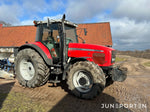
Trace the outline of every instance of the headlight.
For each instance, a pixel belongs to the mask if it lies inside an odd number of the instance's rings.
[[[112,58],[112,63],[115,62],[115,58]]]
[[[111,56],[111,63],[115,63],[116,53],[117,52],[113,50]]]

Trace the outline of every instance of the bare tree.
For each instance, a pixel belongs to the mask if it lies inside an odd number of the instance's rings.
[[[8,26],[12,26],[11,25],[10,23],[6,23],[6,22],[0,20],[0,24],[4,24],[2,25],[6,27]]]

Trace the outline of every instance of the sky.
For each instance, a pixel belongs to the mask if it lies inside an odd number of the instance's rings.
[[[18,25],[33,25],[33,20],[46,20],[48,16],[49,17],[53,19],[57,19],[62,18],[62,16],[65,12],[67,20],[69,20],[76,23],[87,23],[106,22],[110,22],[112,38],[113,40],[113,48],[114,48],[118,50],[141,50],[150,49],[150,0],[0,0],[0,21],[4,21],[11,24],[15,26]]]

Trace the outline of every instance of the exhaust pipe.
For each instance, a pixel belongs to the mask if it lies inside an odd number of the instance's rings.
[[[63,66],[67,65],[66,64],[66,35],[64,22],[65,20],[65,13],[62,18],[62,24],[63,36],[63,40],[62,38],[63,42],[63,57],[62,55],[63,59]]]

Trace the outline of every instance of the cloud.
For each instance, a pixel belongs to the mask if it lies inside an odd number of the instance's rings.
[[[51,15],[57,17],[60,15],[56,13],[53,14],[52,12],[60,11],[63,7],[64,5],[62,1],[62,0],[55,1],[43,0],[17,0],[13,1],[5,0],[1,0],[0,3],[0,20],[2,21],[6,21],[4,22],[9,23],[13,25],[23,25],[27,23],[28,24],[33,24],[29,21],[33,20],[32,21],[36,19],[36,20],[40,20],[43,19],[44,16],[49,15],[47,16]]]
[[[25,0],[22,2],[22,6],[26,15],[27,13],[30,17],[31,18],[36,18],[40,19],[44,18],[42,16],[48,15],[48,16],[52,14],[53,16],[58,15],[57,11],[58,12],[62,10],[63,7],[64,9],[64,4],[62,0],[56,0],[58,1],[52,0]],[[55,13],[55,14],[52,13],[56,12]]]
[[[55,16],[47,16],[43,17],[42,21],[43,20],[47,20],[47,18],[52,19],[61,19],[63,15],[61,14],[59,14]],[[31,19],[22,21],[18,24],[15,25],[33,25],[33,21],[35,20],[29,20]]]
[[[0,16],[1,14],[0,19],[2,21],[6,21],[4,22],[9,23],[13,25],[18,25],[23,23],[23,21],[28,21],[28,19],[33,18],[35,17],[37,12],[41,12],[41,14],[44,10],[45,12],[45,9],[39,6],[46,5],[41,1],[43,0],[32,0],[32,2],[28,0],[22,1],[23,2],[19,2],[16,0],[17,1],[12,1],[10,2],[2,0],[1,2],[0,0]],[[35,4],[36,2],[36,6]]]
[[[107,16],[115,18],[120,18],[129,17],[127,18],[132,19],[136,20],[136,22],[145,20],[146,21],[150,21],[150,12],[149,14],[150,8],[150,1],[148,0],[113,0],[104,0],[106,1],[100,0],[81,0],[83,1],[77,0],[69,0],[67,5],[66,12],[69,17],[68,18],[73,21],[78,22],[83,22],[89,19],[89,20],[97,16],[99,16],[105,14],[107,14],[104,16]]]
[[[116,8],[115,6],[112,13],[112,16],[117,18],[128,17],[130,19],[135,19],[137,21],[141,21],[145,20],[146,21],[150,21],[150,1],[148,0],[121,0],[123,1],[118,1]]]
[[[47,12],[48,7],[48,3],[47,5],[46,1],[42,0],[25,0],[22,2],[22,6],[26,12],[26,13],[33,14],[39,12],[37,13],[42,13]]]
[[[64,8],[65,8],[65,5],[62,0],[52,0],[49,4],[49,8],[50,8],[54,11],[59,11]]]
[[[145,49],[149,49],[150,47],[150,43],[149,45],[150,39],[150,31],[149,33],[150,29],[150,22],[145,22],[145,21],[137,23],[135,20],[131,20],[127,18],[124,18],[120,19],[111,19],[110,22],[111,27],[112,31],[112,36],[114,44],[114,48],[118,49],[119,47],[119,50],[129,50],[127,49],[133,50],[138,49],[142,50]]]
[[[23,20],[25,21],[21,21],[19,24],[20,25],[34,25],[33,22],[33,20]],[[18,25],[18,24],[17,24],[17,25]]]
[[[47,20],[47,18],[52,19],[61,19],[63,15],[61,14],[59,14],[55,16],[47,16],[43,17],[43,20]]]
[[[5,21],[7,23],[14,23],[15,24],[19,22],[19,18],[21,15],[21,7],[17,4],[7,5],[4,4],[0,5],[0,16],[1,14],[0,19],[1,21]]]
[[[84,22],[85,20],[89,20],[98,15],[99,15],[105,11],[111,9],[112,7],[113,5],[114,7],[114,2],[117,0],[111,1],[113,0],[104,0],[106,1],[100,0],[79,0],[73,1],[75,0],[70,0],[67,5],[66,12],[68,19],[69,19],[75,22]]]

